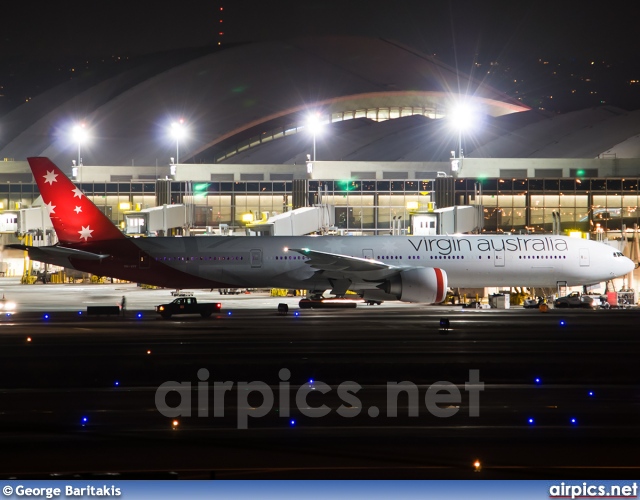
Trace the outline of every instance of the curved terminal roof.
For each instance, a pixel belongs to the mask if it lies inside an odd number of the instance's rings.
[[[640,113],[610,108],[598,108],[556,116],[543,115],[425,55],[389,40],[360,37],[331,36],[242,45],[207,53],[199,52],[180,58],[155,59],[111,77],[82,85],[74,81],[44,93],[1,118],[0,155],[18,160],[42,154],[68,169],[79,150],[69,135],[73,123],[84,120],[92,140],[80,148],[85,165],[166,165],[176,153],[176,141],[169,136],[170,122],[183,117],[189,129],[189,137],[179,142],[179,162],[215,163],[301,163],[311,151],[311,136],[304,126],[308,113],[319,113],[326,123],[316,138],[318,160],[407,161],[445,161],[457,147],[458,135],[442,119],[460,99],[472,102],[484,119],[480,125],[463,135],[465,157],[590,158],[609,153],[625,157],[639,156]]]

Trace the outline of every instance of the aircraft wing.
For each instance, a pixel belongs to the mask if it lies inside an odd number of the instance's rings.
[[[305,262],[313,268],[330,273],[333,275],[352,275],[365,272],[376,272],[382,275],[389,275],[397,273],[400,269],[399,267],[390,265],[380,261],[325,252],[303,248],[299,249],[290,248],[287,250],[299,253],[304,256],[310,258]]]
[[[97,254],[85,251],[57,246],[45,246],[39,247],[16,244],[4,245],[4,248],[14,249],[27,251],[30,259],[64,267],[73,267],[69,260],[70,258],[86,260],[101,260],[110,256],[107,254]]]

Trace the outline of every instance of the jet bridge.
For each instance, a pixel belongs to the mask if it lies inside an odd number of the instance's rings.
[[[412,214],[412,234],[418,236],[425,236],[462,233],[469,233],[475,231],[478,227],[478,208],[475,206],[454,206],[423,213],[418,213]]]
[[[265,217],[261,220],[247,225],[248,229],[261,236],[297,236],[315,233],[325,233],[329,227],[333,226],[335,217],[333,207],[328,205],[322,205],[311,207],[302,207],[294,210],[269,217]]]
[[[186,223],[186,209],[185,205],[179,204],[174,205],[166,205],[135,211],[126,212],[124,216],[125,220],[125,234],[130,235],[140,235],[147,236],[162,235],[166,236],[170,234],[171,230],[185,227]]]

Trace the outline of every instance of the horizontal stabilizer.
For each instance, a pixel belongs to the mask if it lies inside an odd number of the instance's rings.
[[[37,247],[18,244],[8,244],[3,248],[7,248],[27,251],[31,259],[49,263],[55,263],[61,260],[72,258],[76,259],[97,261],[109,257],[109,254],[97,254],[85,251],[57,246],[47,246]]]

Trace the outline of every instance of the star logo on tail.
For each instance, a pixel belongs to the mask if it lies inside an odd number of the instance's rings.
[[[54,214],[56,206],[50,202],[46,204],[45,207],[48,211],[49,215]]]
[[[85,227],[83,226],[82,225],[82,230],[77,232],[80,234],[80,238],[85,240],[87,242],[88,238],[92,237],[91,233],[95,230],[91,230],[89,225]]]
[[[74,193],[74,198],[77,197],[81,199],[83,195],[83,193],[77,186],[76,188],[71,191]]]
[[[82,208],[80,206],[76,206],[74,210],[77,213],[75,214],[80,214],[78,213],[82,212]]]
[[[51,185],[54,183],[52,182],[57,182],[57,181],[56,177],[59,175],[54,172],[54,171],[49,172],[48,170],[47,173],[45,176],[42,177],[45,179],[45,183],[49,183]]]

